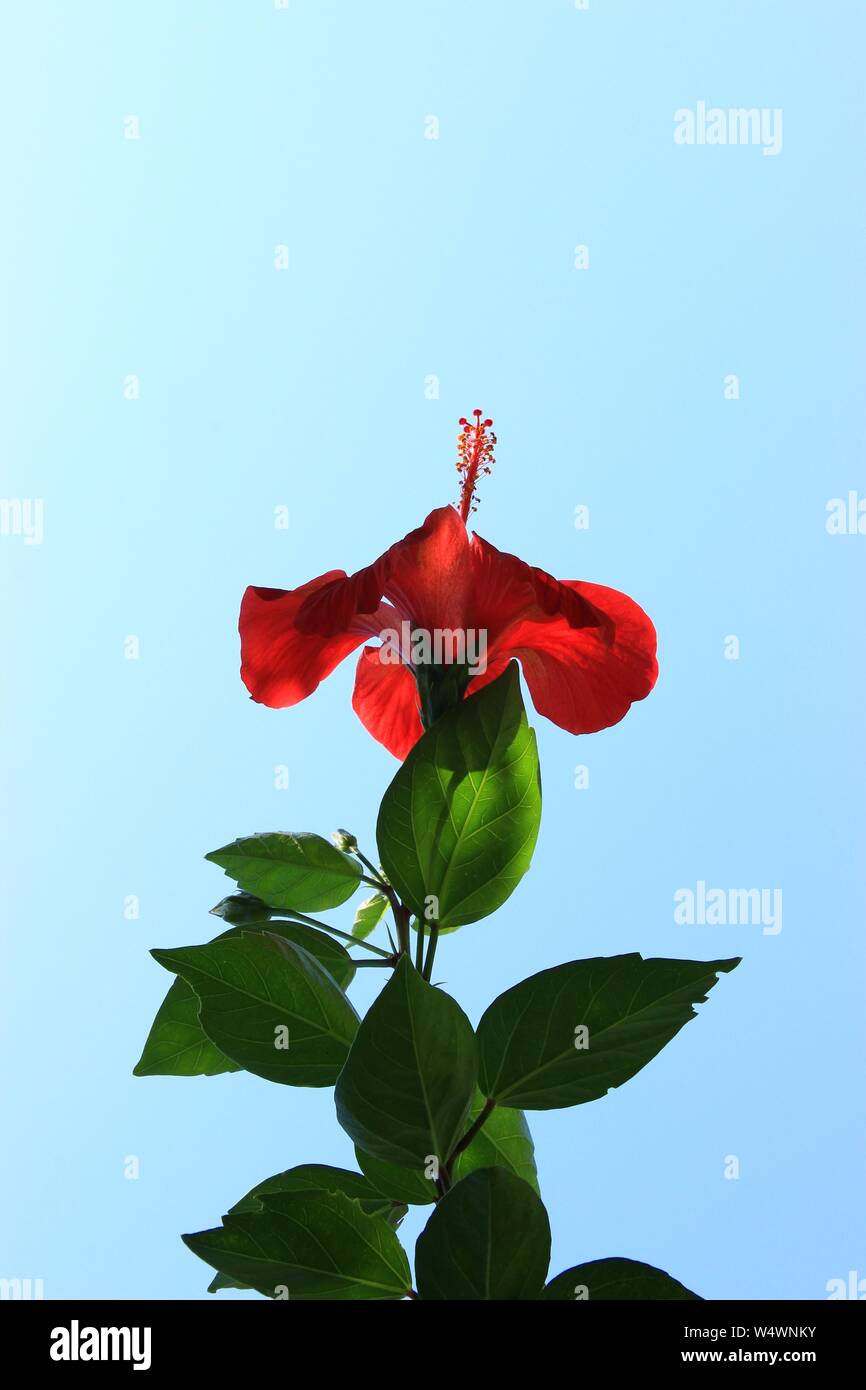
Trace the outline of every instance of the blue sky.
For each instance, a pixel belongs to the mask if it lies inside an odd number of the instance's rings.
[[[3,574],[5,875],[1,1276],[43,1278],[46,1297],[201,1297],[208,1276],[177,1236],[210,1224],[256,1181],[297,1162],[351,1163],[328,1091],[289,1090],[243,1074],[187,1081],[130,1075],[168,980],[147,949],[205,941],[228,880],[201,856],[237,835],[272,829],[352,829],[371,846],[378,802],[397,765],[350,713],[351,661],[296,710],[273,712],[250,703],[238,678],[237,607],[247,583],[291,587],[331,567],[357,568],[454,496],[456,419],[477,405],[495,417],[499,457],[476,518],[481,535],[555,574],[624,588],[651,613],[659,632],[661,674],[655,693],[612,730],[577,740],[536,717],[546,801],[534,867],[502,912],[442,941],[436,972],[475,1021],[496,994],[536,970],[576,957],[622,953],[744,959],[679,1037],[639,1076],[597,1104],[531,1117],[554,1240],[553,1271],[584,1259],[622,1254],[660,1265],[708,1298],[824,1298],[828,1280],[866,1273],[864,1241],[862,599],[866,538],[827,534],[827,502],[864,494],[864,4],[802,0],[589,0],[351,4],[327,0],[63,5],[6,8],[0,67],[5,184],[12,210],[1,231],[5,326],[0,373],[3,499],[43,503],[41,544],[26,544],[9,509],[0,544]],[[699,104],[783,111],[783,147],[676,145],[674,112]],[[677,925],[674,893],[697,884],[781,890],[783,927]],[[359,1009],[372,997],[367,977],[352,988]],[[575,789],[575,766],[589,767],[589,789]]]

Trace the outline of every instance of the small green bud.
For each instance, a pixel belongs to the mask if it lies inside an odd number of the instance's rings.
[[[244,925],[268,920],[275,912],[258,898],[245,892],[239,892],[225,898],[210,910],[212,915],[217,915],[231,925]]]

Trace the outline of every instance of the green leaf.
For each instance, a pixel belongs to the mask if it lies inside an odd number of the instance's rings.
[[[302,923],[271,919],[261,928],[301,947],[316,959],[332,977],[342,991],[346,990],[356,974],[356,965],[346,948],[322,931]],[[251,930],[250,925],[242,930]]]
[[[423,1173],[432,1156],[443,1166],[462,1133],[475,1091],[477,1068],[477,1049],[471,1025],[457,1003],[444,992],[426,983],[405,955],[363,1020],[334,1093],[339,1122],[362,1151],[387,1162]]]
[[[217,1272],[207,1287],[207,1293],[214,1294],[224,1289],[245,1290],[249,1290],[251,1286],[222,1273]]]
[[[207,860],[216,863],[247,892],[256,896],[272,908],[310,912],[338,906],[354,894],[360,880],[361,868],[356,861],[319,836],[303,833],[268,833],[242,838],[205,856]]]
[[[514,1109],[496,1107],[489,1116],[483,1127],[454,1163],[451,1176],[454,1183],[479,1168],[499,1166],[508,1169],[527,1182],[538,1192],[538,1182],[534,1156],[534,1145],[523,1113]],[[419,1171],[385,1163],[355,1146],[359,1166],[372,1185],[381,1193],[393,1201],[410,1205],[432,1204],[438,1196],[435,1184]],[[484,1097],[478,1090],[466,1123],[467,1128],[477,1118],[484,1106]]]
[[[385,794],[377,823],[378,850],[390,881],[419,920],[424,921],[428,897],[437,899],[439,927],[449,930],[485,917],[504,903],[529,867],[539,828],[541,808],[540,778],[534,731],[530,730],[521,698],[517,663],[513,661],[500,677],[444,714],[412,749]]]
[[[231,1214],[262,1209],[264,1197],[277,1193],[320,1192],[341,1193],[357,1201],[368,1215],[388,1216],[393,1205],[389,1199],[380,1194],[363,1174],[321,1164],[303,1164],[279,1173],[259,1183],[229,1209]]]
[[[380,1217],[367,1215],[358,1202],[340,1192],[274,1192],[261,1198],[262,1210],[238,1212],[224,1216],[222,1227],[182,1236],[187,1247],[221,1274],[270,1297],[306,1300],[396,1300],[407,1296],[411,1285],[408,1261],[393,1229]]]
[[[132,1074],[139,1076],[156,1075],[213,1075],[240,1070],[239,1066],[223,1054],[208,1038],[199,1019],[200,1001],[192,986],[179,976],[171,986],[154,1020],[141,1057]],[[323,965],[342,989],[346,989],[354,976],[356,968],[346,949],[322,932],[300,923],[275,921],[266,918],[257,925],[303,947]],[[220,940],[240,934],[240,928],[232,928],[216,939]],[[252,930],[256,924],[250,921],[245,930]]]
[[[397,1204],[379,1194],[363,1175],[325,1165],[309,1164],[297,1166],[262,1181],[229,1209],[229,1216],[244,1212],[265,1210],[261,1198],[276,1192],[340,1192],[357,1201],[368,1215],[381,1216],[392,1226],[405,1215],[406,1206]],[[223,1288],[249,1288],[226,1274],[218,1273],[209,1285],[208,1292],[214,1293]]]
[[[431,1205],[437,1198],[437,1189],[432,1180],[426,1178],[421,1167],[408,1168],[386,1163],[365,1152],[356,1144],[355,1152],[359,1167],[370,1182],[382,1195],[393,1201],[410,1205]]]
[[[177,978],[170,987],[154,1019],[141,1056],[133,1071],[135,1076],[163,1075],[188,1076],[201,1075],[210,1076],[242,1069],[218,1049],[203,1032],[199,1020],[199,999],[193,988],[183,978]]]
[[[662,1270],[640,1262],[622,1258],[612,1258],[593,1261],[567,1269],[550,1281],[540,1297],[547,1301],[626,1300],[700,1300],[700,1296],[694,1293]]]
[[[236,1064],[261,1077],[286,1084],[319,1087],[334,1084],[345,1061],[358,1024],[357,1014],[329,973],[306,950],[269,932],[240,932],[204,945],[151,952],[157,961],[189,983],[201,1000],[200,1023],[208,1038]]]
[[[546,1210],[531,1186],[503,1168],[478,1169],[452,1187],[435,1208],[417,1242],[415,1263],[418,1292],[422,1299],[455,1300],[536,1300],[542,1289],[550,1258],[550,1228]]]
[[[488,1117],[482,1128],[469,1145],[459,1156],[454,1165],[451,1178],[455,1182],[480,1168],[501,1167],[509,1170],[529,1184],[535,1191],[539,1191],[533,1141],[524,1114],[519,1110],[497,1106]],[[479,1090],[467,1121],[472,1124],[484,1107],[484,1097]]]
[[[353,937],[360,940],[366,939],[370,935],[386,912],[388,905],[388,899],[384,894],[375,893],[360,903],[356,910],[352,930]]]
[[[635,1075],[696,1015],[693,1004],[704,1002],[719,973],[733,970],[740,958],[706,962],[643,958],[635,953],[573,962],[542,971],[502,994],[484,1013],[477,1030],[480,1053],[480,1086],[501,1105],[539,1111],[597,1100]]]

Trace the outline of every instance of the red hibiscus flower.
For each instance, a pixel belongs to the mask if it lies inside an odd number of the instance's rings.
[[[592,733],[620,721],[633,703],[649,694],[657,678],[656,635],[650,619],[632,599],[613,589],[581,581],[560,581],[467,531],[478,480],[494,463],[492,422],[476,411],[473,425],[461,419],[457,465],[462,477],[460,507],[443,506],[371,564],[352,575],[334,569],[291,591],[253,587],[247,588],[240,609],[241,675],[253,699],[271,707],[292,706],[308,696],[343,659],[373,637],[380,645],[363,645],[356,672],[352,706],[369,732],[402,760],[430,723],[448,706],[498,676],[512,658],[519,658],[535,709],[572,734]]]

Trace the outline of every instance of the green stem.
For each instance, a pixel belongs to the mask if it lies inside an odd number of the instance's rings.
[[[282,921],[290,924],[296,919],[307,925],[311,926],[330,934],[340,937],[354,945],[386,958],[390,958],[390,953],[350,934],[325,923],[319,922],[300,913],[295,913],[292,918],[287,919],[279,918],[272,918],[271,921]]]
[[[395,893],[392,905],[395,917],[400,955],[410,954],[410,913],[400,902]]]
[[[455,1160],[473,1141],[496,1106],[496,1100],[488,1097],[483,1108],[473,1123],[455,1147],[445,1166],[446,1172],[450,1175]]]
[[[354,852],[356,858],[369,870],[372,877],[361,875],[361,880],[387,897],[393,913],[397,930],[400,954],[408,954],[410,948],[409,925],[409,913],[403,906],[395,890],[379,873],[374,866],[357,848]]]
[[[355,856],[370,872],[373,877],[373,882],[374,886],[381,887],[385,881],[381,876],[379,872],[367,857],[357,848],[354,852]],[[370,880],[366,879],[364,880],[370,883]]]
[[[394,963],[393,959],[389,957],[383,960],[375,959],[374,960],[349,957],[358,968],[388,968],[392,967]]]
[[[423,970],[424,944],[424,930],[422,921],[416,921],[416,956],[415,963],[416,969],[420,975]]]
[[[423,969],[423,978],[429,982],[431,978],[432,968],[439,936],[439,928],[438,923],[434,922],[430,926],[430,934],[426,957]]]

